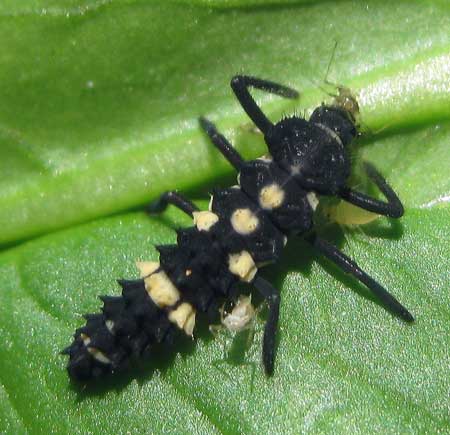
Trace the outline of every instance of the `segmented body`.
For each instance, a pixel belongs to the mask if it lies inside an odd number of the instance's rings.
[[[208,211],[194,212],[194,226],[177,232],[177,244],[156,247],[160,253],[160,263],[137,263],[142,279],[131,281],[118,281],[122,288],[122,296],[101,298],[104,303],[102,314],[88,315],[86,325],[76,331],[74,342],[66,351],[70,358],[68,369],[71,377],[83,380],[120,370],[128,366],[130,358],[141,356],[159,345],[171,345],[176,335],[181,334],[192,337],[197,313],[201,313],[211,323],[216,321],[220,306],[225,301],[237,298],[237,282],[251,282],[260,266],[277,261],[286,242],[286,234],[280,230],[279,221],[285,229],[290,226],[307,230],[311,228],[314,203],[309,194],[294,182],[291,176],[270,159],[266,158],[247,162],[240,173],[240,186],[217,190],[213,194]]]
[[[75,380],[87,380],[126,368],[133,357],[139,357],[163,346],[170,347],[177,335],[187,338],[193,337],[197,317],[201,314],[209,323],[216,323],[223,302],[238,300],[238,282],[249,283],[257,289],[270,306],[264,332],[262,358],[266,374],[273,374],[275,351],[275,338],[278,322],[280,299],[279,292],[257,272],[260,267],[278,260],[289,235],[301,236],[321,254],[368,287],[387,308],[407,322],[414,321],[413,316],[383,287],[336,247],[319,237],[313,229],[313,215],[318,203],[318,195],[336,196],[366,210],[394,218],[402,217],[403,207],[396,194],[373,166],[365,164],[366,172],[386,197],[387,203],[350,189],[346,184],[350,174],[350,160],[347,147],[358,134],[355,121],[358,105],[350,94],[341,89],[333,105],[316,107],[309,120],[293,116],[272,124],[247,91],[252,87],[288,98],[297,98],[298,92],[276,83],[247,76],[236,76],[231,81],[231,86],[244,109],[264,135],[271,156],[246,162],[210,121],[200,117],[200,124],[213,143],[238,172],[239,185],[214,191],[208,211],[200,211],[188,200],[177,194],[165,199],[164,204],[172,203],[193,217],[194,226],[177,231],[177,244],[157,247],[160,253],[159,262],[137,263],[142,278],[132,281],[121,280],[122,296],[102,298],[104,305],[101,314],[86,315],[87,324],[76,331],[73,343],[63,352],[69,355],[68,373]]]

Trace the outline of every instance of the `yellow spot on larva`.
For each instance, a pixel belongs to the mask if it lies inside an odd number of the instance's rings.
[[[193,217],[194,223],[200,231],[207,231],[219,220],[218,216],[214,213],[209,211],[201,211],[197,212],[193,212]]]
[[[270,210],[281,206],[284,200],[285,195],[284,191],[278,184],[274,183],[269,185],[262,188],[259,195],[259,202],[262,208]]]
[[[81,332],[80,337],[83,341],[84,346],[88,346],[89,345],[91,341],[90,337],[83,333],[82,334]]]
[[[176,324],[179,328],[184,330],[184,331],[188,336],[192,336],[195,323],[196,310],[188,303],[181,303],[175,310],[171,311],[168,317],[171,322]]]
[[[248,251],[243,250],[239,253],[229,254],[229,268],[230,272],[238,276],[242,281],[249,282],[253,279],[257,272],[257,268],[251,256]]]
[[[144,279],[146,289],[149,295],[155,304],[159,307],[165,307],[174,305],[180,298],[180,294],[178,290],[172,283],[164,271],[160,271],[160,272],[152,274]]]
[[[106,320],[105,323],[105,325],[109,331],[109,332],[113,334],[114,332],[114,322],[111,320]]]
[[[158,262],[152,262],[148,261],[144,262],[138,262],[140,261],[136,262],[136,266],[138,269],[140,273],[140,277],[142,278],[146,277],[150,275],[154,272],[160,267],[160,263]]]
[[[96,348],[92,347],[87,347],[87,351],[98,361],[105,364],[110,364],[111,362],[111,360],[102,352]]]
[[[247,208],[239,209],[234,211],[231,217],[231,223],[234,230],[238,233],[244,235],[249,235],[257,229],[259,222],[258,218],[251,210]]]
[[[266,154],[256,159],[259,160],[269,163],[273,161],[273,159],[271,155],[270,154]]]
[[[312,191],[310,192],[308,192],[306,197],[307,197],[308,202],[314,212],[316,210],[319,203],[319,199],[316,193]]]

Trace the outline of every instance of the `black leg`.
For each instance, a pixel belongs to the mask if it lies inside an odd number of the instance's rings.
[[[399,198],[386,181],[373,165],[366,162],[364,164],[365,170],[370,179],[374,182],[387,199],[387,202],[380,201],[359,192],[347,188],[340,192],[341,198],[348,202],[353,204],[363,209],[379,214],[394,218],[400,218],[404,213],[404,208]]]
[[[370,289],[380,300],[385,306],[385,307],[404,320],[408,322],[414,321],[414,318],[408,310],[403,305],[383,287],[366,273],[351,259],[344,254],[337,248],[333,245],[313,234],[305,239],[323,255],[333,262],[345,272],[351,274]]]
[[[210,138],[213,143],[230,163],[234,166],[237,171],[240,171],[244,161],[240,155],[233,147],[223,135],[218,132],[214,124],[205,118],[200,116],[199,121],[201,126]]]
[[[156,200],[147,206],[147,211],[150,213],[161,213],[166,209],[169,204],[173,205],[192,217],[193,212],[198,211],[198,207],[189,200],[180,194],[174,191],[170,191],[162,194],[160,198]]]
[[[254,77],[237,75],[232,78],[231,82],[231,86],[243,109],[261,131],[266,135],[273,124],[270,121],[264,114],[250,94],[248,88],[251,87],[258,89],[287,98],[293,99],[298,98],[299,94],[296,90],[290,88],[271,81],[259,79]]]
[[[279,293],[269,282],[257,275],[252,283],[267,301],[269,305],[269,315],[265,326],[263,342],[263,348],[262,355],[264,368],[267,375],[269,376],[273,374],[275,354],[275,339],[277,330],[279,314],[280,297]]]
[[[325,180],[321,180],[315,179],[311,177],[306,177],[301,173],[295,175],[296,180],[300,183],[302,188],[306,190],[311,190],[315,191],[320,194],[328,195],[332,194],[333,195],[338,193],[336,188],[336,191],[330,187],[329,181]]]

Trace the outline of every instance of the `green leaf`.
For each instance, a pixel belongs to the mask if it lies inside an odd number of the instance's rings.
[[[259,319],[254,343],[246,358],[257,366],[253,391],[251,385],[252,367],[226,364],[218,368],[213,363],[223,357],[221,340],[208,340],[202,332],[194,349],[178,355],[173,362],[142,365],[139,370],[109,380],[99,388],[78,391],[71,388],[64,367],[66,358],[58,355],[58,351],[67,345],[75,328],[82,324],[81,313],[99,309],[97,294],[119,294],[114,278],[136,276],[134,260],[158,257],[151,244],[172,242],[175,238],[167,223],[187,224],[186,218],[172,212],[162,218],[149,218],[141,213],[114,217],[45,237],[5,253],[0,258],[0,272],[3,284],[0,312],[0,351],[5,433],[14,433],[12,427],[25,428],[30,433],[156,433],[368,433],[375,427],[384,434],[409,430],[413,433],[436,433],[450,429],[448,414],[450,323],[448,309],[450,297],[447,291],[449,246],[438,243],[444,238],[448,209],[428,210],[411,209],[402,221],[403,234],[396,239],[383,238],[383,220],[347,234],[344,250],[363,265],[368,272],[385,284],[416,316],[416,323],[408,326],[390,315],[373,301],[366,291],[315,255],[304,243],[292,241],[279,267],[267,270],[271,280],[282,288],[282,302],[279,344],[275,375],[269,379],[264,376],[260,363],[260,346],[263,318]]]
[[[84,14],[102,7],[111,0],[66,0],[63,2],[60,0],[21,0],[20,3],[13,0],[3,0],[0,6],[0,14],[11,16],[27,14],[33,14],[45,16],[70,15],[75,15]],[[223,8],[235,7],[236,6],[245,7],[261,5],[279,5],[310,3],[318,0],[221,0],[167,0],[176,3],[184,2],[189,5],[200,5],[208,7]],[[115,0],[114,4],[131,4],[136,1],[131,0]]]
[[[264,108],[275,116],[315,106],[327,97],[314,83],[321,83],[336,40],[338,47],[329,78],[350,87],[359,97],[364,124],[374,130],[410,127],[450,119],[450,101],[450,12],[445,4],[394,3],[378,0],[367,5],[360,2],[317,3],[313,5],[221,11],[157,2],[114,2],[106,4],[83,2],[81,9],[45,15],[32,12],[40,3],[26,3],[31,9],[21,13],[21,6],[5,5],[1,16],[0,89],[0,171],[3,175],[0,185],[0,243],[9,243],[143,204],[164,190],[176,187],[186,190],[223,175],[230,168],[212,149],[197,127],[197,116],[204,114],[220,120],[220,125],[247,157],[264,151],[260,136],[249,133],[248,120],[234,99],[228,85],[231,75],[241,71],[291,84],[303,92],[300,104],[263,95]],[[67,2],[67,8],[74,8],[75,2]]]
[[[448,280],[450,180],[448,176],[450,129],[450,13],[447,2],[317,2],[286,6],[219,10],[155,1],[81,1],[29,0],[21,2],[4,1],[0,6],[0,83],[0,204],[0,242],[18,245],[0,252],[0,434],[198,433],[249,434],[448,433],[450,429],[449,332],[450,328]],[[416,317],[414,325],[406,325],[386,312],[366,290],[318,256],[300,240],[291,240],[279,265],[265,269],[265,274],[281,291],[282,301],[278,352],[274,377],[265,378],[259,361],[265,314],[258,316],[255,339],[246,356],[250,365],[215,364],[223,358],[223,344],[200,329],[195,343],[86,390],[72,388],[64,368],[67,359],[57,353],[70,343],[74,329],[84,324],[80,314],[99,310],[99,294],[119,294],[115,278],[137,276],[134,261],[158,258],[153,245],[175,241],[174,226],[191,224],[188,218],[171,209],[161,217],[116,212],[145,203],[167,188],[206,192],[216,180],[233,172],[198,130],[197,117],[203,113],[213,118],[247,158],[264,152],[262,141],[233,97],[227,83],[237,71],[269,78],[300,88],[303,98],[294,103],[258,94],[258,99],[274,120],[282,113],[311,109],[328,97],[319,88],[336,40],[339,44],[329,78],[350,87],[358,96],[366,138],[355,143],[355,163],[363,158],[375,162],[404,201],[407,215],[399,221],[379,219],[367,225],[344,229],[325,227],[326,235],[402,301]],[[199,1],[216,6],[274,4],[279,2]],[[49,234],[23,244],[18,241],[44,232]],[[352,221],[354,210],[344,209],[345,220]],[[73,225],[97,217],[97,221],[77,226]],[[365,179],[361,177],[354,180],[362,189]],[[252,363],[257,366],[252,386]]]

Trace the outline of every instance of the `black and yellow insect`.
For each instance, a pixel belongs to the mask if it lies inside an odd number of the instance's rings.
[[[104,304],[102,313],[86,315],[87,324],[75,332],[73,343],[63,352],[69,355],[68,372],[72,379],[83,381],[125,369],[131,360],[172,342],[176,335],[192,337],[198,312],[211,323],[216,321],[222,303],[237,300],[239,293],[238,284],[243,281],[254,287],[267,300],[269,311],[264,333],[262,356],[265,372],[270,376],[274,370],[275,342],[279,314],[280,296],[278,291],[258,273],[260,267],[278,260],[289,235],[301,236],[323,255],[367,286],[387,308],[407,322],[414,320],[410,312],[353,261],[314,232],[313,215],[321,196],[336,196],[363,209],[394,218],[403,216],[403,207],[397,195],[373,166],[365,163],[366,173],[386,197],[386,202],[380,201],[352,189],[347,185],[351,167],[348,147],[359,132],[356,120],[358,109],[357,101],[341,87],[333,104],[317,107],[308,120],[295,116],[285,118],[274,125],[263,113],[249,92],[251,87],[289,98],[298,98],[295,90],[276,83],[247,76],[235,76],[231,81],[231,87],[243,108],[264,136],[270,154],[260,159],[245,161],[211,122],[201,117],[200,125],[217,148],[239,173],[239,185],[213,191],[209,211],[201,211],[191,202],[175,192],[167,192],[152,207],[153,211],[163,211],[168,204],[175,205],[193,218],[195,226],[177,231],[177,245],[158,246],[160,261],[137,263],[142,278],[133,281],[121,280],[122,296],[102,297]]]

